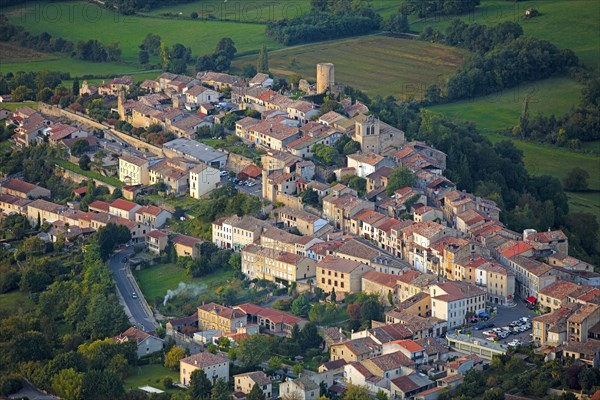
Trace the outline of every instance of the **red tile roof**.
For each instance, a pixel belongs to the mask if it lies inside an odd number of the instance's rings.
[[[110,207],[116,208],[117,209],[126,211],[130,211],[139,205],[136,203],[121,199],[118,199],[110,203]]]

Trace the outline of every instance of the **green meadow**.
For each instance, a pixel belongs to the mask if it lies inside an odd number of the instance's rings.
[[[467,23],[475,22],[487,25],[493,25],[506,21],[512,21],[520,23],[526,35],[548,40],[562,48],[572,49],[584,64],[590,67],[599,69],[600,65],[600,2],[587,0],[560,0],[526,1],[482,0],[480,5],[473,13],[458,16]],[[428,26],[436,27],[444,30],[455,17],[436,17],[420,19],[411,18],[410,30],[418,33]],[[524,19],[524,11],[529,8],[535,8],[543,15],[529,19]]]

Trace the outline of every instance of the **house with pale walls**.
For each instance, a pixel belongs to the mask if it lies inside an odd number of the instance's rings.
[[[136,221],[136,212],[142,207],[138,204],[122,199],[118,199],[109,204],[109,214],[132,221]]]
[[[220,186],[221,182],[220,171],[203,163],[201,163],[189,170],[189,193],[192,198],[200,199],[202,197],[208,194]]]
[[[323,198],[323,215],[335,228],[346,232],[350,231],[351,222],[350,218],[357,212],[363,209],[367,209],[374,210],[374,203],[356,197],[356,194],[351,193],[339,192],[332,189],[331,193],[327,196]]]
[[[575,283],[563,280],[559,280],[542,289],[539,291],[537,300],[542,310],[547,309],[550,311],[555,311],[564,305],[568,300],[571,294],[581,289],[581,286]]]
[[[279,393],[282,398],[291,398],[301,400],[316,400],[320,395],[320,386],[307,376],[302,376],[295,379],[288,379],[280,384],[280,388]]]
[[[487,301],[492,304],[511,305],[515,303],[516,279],[514,272],[492,260],[488,260],[477,267],[475,273],[477,284],[484,288],[486,292]]]
[[[222,91],[226,88],[232,89],[236,86],[242,87],[246,87],[249,81],[245,78],[237,76],[224,73],[209,71],[202,71],[197,73],[196,79],[203,83],[208,85],[212,87],[216,90]]]
[[[231,249],[235,251],[239,251],[247,245],[259,241],[261,233],[270,223],[256,218],[252,216],[247,216],[239,217],[234,215],[230,217],[225,217],[215,220],[212,224],[212,242],[222,249]]]
[[[246,395],[250,393],[254,385],[257,385],[262,392],[266,399],[270,399],[273,393],[272,388],[272,383],[270,379],[264,372],[260,371],[254,371],[236,375],[232,377],[234,384],[234,391],[239,392],[246,394]]]
[[[330,358],[332,361],[339,360],[344,360],[349,363],[366,360],[382,354],[382,346],[370,337],[363,337],[344,341],[340,343],[334,343],[330,345]]]
[[[301,137],[301,134],[296,121],[290,120],[284,117],[277,117],[272,119],[260,121],[259,123],[249,126],[247,136],[248,140],[263,148],[278,150],[284,150],[288,144]]]
[[[262,73],[257,73],[248,83],[249,87],[260,86],[264,88],[268,88],[272,86],[273,84],[273,80],[268,74]]]
[[[201,352],[182,359],[180,361],[180,373],[179,382],[185,386],[189,386],[191,375],[195,370],[202,369],[210,381],[212,385],[219,379],[223,379],[226,383],[229,379],[229,360],[223,356],[206,352]]]
[[[90,136],[89,132],[83,130],[75,126],[58,123],[53,125],[47,133],[49,143],[56,145],[57,144],[66,139],[85,138]]]
[[[200,245],[204,242],[202,239],[194,237],[181,234],[176,234],[171,239],[178,257],[190,257],[194,260],[200,256]]]
[[[242,249],[242,272],[250,279],[260,279],[275,282],[285,282],[288,284],[302,280],[314,278],[316,274],[315,268],[316,264],[315,260],[290,252],[277,250],[272,248],[250,244]]]
[[[286,206],[274,209],[273,212],[276,222],[282,223],[284,227],[291,228],[295,227],[303,235],[313,235],[327,225],[327,221],[321,218],[317,215],[315,215],[302,209],[294,209]]]
[[[169,236],[166,231],[158,230],[153,230],[146,234],[146,239],[145,239],[147,250],[157,256],[166,248],[168,244]]]
[[[474,285],[464,282],[446,282],[432,285],[429,288],[431,299],[432,316],[447,321],[449,330],[461,325],[464,323],[468,313],[475,315],[485,310],[486,299],[485,292]]]
[[[13,196],[19,197],[25,199],[50,198],[51,194],[50,190],[34,184],[17,179],[10,178],[0,182],[0,193]]]
[[[305,124],[309,122],[311,118],[319,114],[320,110],[316,104],[307,101],[301,100],[296,100],[287,106],[286,111],[289,117],[300,122],[301,124]]]
[[[516,292],[522,299],[526,299],[531,302],[536,302],[539,295],[539,291],[553,283],[557,280],[557,271],[548,264],[542,263],[533,259],[518,255],[508,259],[508,267],[514,272],[516,281]]]
[[[16,214],[27,215],[27,205],[32,202],[32,200],[26,199],[20,197],[7,194],[0,194],[0,210],[4,215]]]
[[[159,207],[152,205],[149,205],[141,207],[135,211],[135,220],[140,223],[147,225],[151,229],[157,229],[161,228],[172,215],[171,213]]]
[[[338,301],[342,299],[344,293],[353,293],[361,291],[361,279],[364,274],[372,268],[363,263],[347,260],[332,256],[327,256],[316,264],[316,286],[328,293],[336,292]]]
[[[347,156],[347,168],[354,168],[357,176],[364,178],[369,175],[386,166],[389,167],[394,167],[395,165],[393,161],[385,157],[372,152],[364,151],[359,151],[358,153],[352,154]]]
[[[137,357],[140,358],[163,350],[165,343],[165,341],[157,336],[151,334],[131,326],[128,330],[113,338],[116,343],[132,342],[136,343],[137,351]]]
[[[369,294],[377,294],[384,305],[388,306],[392,306],[398,303],[398,289],[397,275],[383,273],[372,270],[366,272],[362,277],[362,292]],[[389,298],[391,295],[393,303],[390,305]]]
[[[203,103],[215,103],[219,101],[221,94],[213,90],[206,87],[200,85],[196,85],[188,88],[184,90],[185,97],[187,103],[192,104],[196,106]]]
[[[269,173],[263,173],[262,178],[262,197],[272,202],[276,202],[278,194],[290,195],[295,194],[297,190],[296,183],[299,179],[298,175],[292,172],[286,172],[283,170],[276,170]]]
[[[150,183],[149,169],[149,161],[145,159],[128,154],[122,154],[119,158],[119,180],[127,185],[146,185]]]

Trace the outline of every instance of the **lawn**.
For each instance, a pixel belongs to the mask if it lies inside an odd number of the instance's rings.
[[[134,275],[145,297],[150,304],[153,304],[157,297],[164,297],[168,290],[175,290],[181,282],[199,286],[202,291],[212,291],[221,286],[234,279],[234,273],[231,269],[220,271],[204,277],[198,278],[191,278],[186,274],[184,269],[178,267],[174,264],[160,264],[137,271],[134,271]]]
[[[139,387],[148,385],[162,390],[166,390],[162,383],[162,379],[169,375],[173,379],[173,383],[179,381],[179,373],[171,370],[162,365],[154,364],[149,365],[145,365],[137,367],[134,367],[129,377],[125,378],[123,385],[126,391],[130,391]]]
[[[99,173],[95,171],[87,171],[83,170],[77,165],[65,160],[54,160],[56,164],[66,169],[71,171],[85,176],[89,178],[96,179],[118,188],[120,188],[122,184],[117,178],[104,176]]]
[[[527,1],[517,2],[501,0],[482,0],[480,5],[475,12],[460,17],[467,23],[475,22],[487,25],[494,25],[501,22],[508,21],[518,22],[523,26],[524,34],[551,41],[560,47],[572,49],[580,59],[589,67],[600,68],[600,2],[585,0],[559,0]],[[456,16],[448,17],[435,17],[419,20],[415,17],[412,21],[410,29],[415,32],[420,32],[427,26],[437,27],[444,30]],[[541,16],[530,19],[524,19],[524,11],[529,8],[534,8],[541,12]]]
[[[12,23],[24,26],[27,31],[36,34],[44,32],[74,41],[96,39],[104,43],[119,42],[122,52],[122,62],[130,66],[122,66],[129,71],[137,70],[139,46],[146,34],[153,33],[160,35],[167,45],[172,45],[178,42],[191,47],[194,55],[201,55],[213,52],[216,44],[222,37],[232,37],[239,52],[258,50],[264,42],[270,48],[278,48],[282,46],[264,36],[265,25],[257,24],[228,22],[180,20],[139,16],[125,16],[86,2],[63,2],[52,3],[29,2],[22,6],[8,9],[5,13]],[[44,69],[59,68],[51,64],[46,65],[42,63]],[[19,65],[10,64],[11,70]],[[103,64],[97,64],[101,69]]]
[[[29,298],[28,294],[18,291],[13,291],[8,293],[0,294],[0,316],[9,315],[17,315],[23,312],[33,309],[34,305],[33,301]]]
[[[336,65],[335,74],[335,81],[362,90],[371,96],[377,95],[386,96],[391,95],[399,99],[405,99],[411,96],[421,98],[427,86],[436,83],[443,83],[463,62],[467,52],[449,47],[415,40],[411,40],[375,35],[296,47],[270,52],[269,57],[270,71],[277,75],[286,76],[298,74],[307,79],[316,79],[316,64],[322,62],[331,62]],[[257,56],[248,56],[234,60],[234,66],[240,68],[245,64],[255,64]]]
[[[466,120],[475,122],[482,131],[491,132],[510,129],[517,124],[524,107],[525,100],[529,97],[529,111],[531,116],[539,113],[551,115],[562,116],[578,103],[581,93],[582,85],[569,78],[553,78],[522,85],[487,96],[431,107],[432,111],[441,113],[450,118]]]
[[[28,101],[24,102],[16,102],[0,103],[0,108],[5,108],[9,110],[14,112],[17,108],[28,106],[34,109],[38,109],[38,102]]]

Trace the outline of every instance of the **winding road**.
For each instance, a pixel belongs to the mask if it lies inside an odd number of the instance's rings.
[[[124,249],[113,254],[109,260],[109,267],[113,274],[117,289],[124,303],[126,313],[135,326],[147,332],[153,332],[157,325],[156,321],[150,310],[145,306],[142,293],[138,291],[137,286],[126,264],[126,262],[133,253],[133,249]],[[133,293],[136,293],[136,298],[133,297]]]

